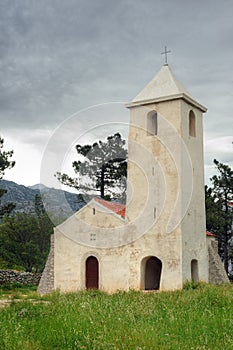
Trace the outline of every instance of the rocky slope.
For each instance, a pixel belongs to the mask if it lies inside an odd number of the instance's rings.
[[[10,202],[16,203],[15,211],[21,212],[23,211],[30,212],[34,212],[34,200],[36,194],[41,194],[46,210],[57,215],[66,217],[83,207],[86,203],[83,199],[82,194],[75,194],[70,192],[57,189],[53,188],[49,188],[41,184],[39,184],[29,187],[23,186],[11,181],[5,180],[0,180],[0,188],[8,190],[7,192],[1,199],[1,203],[4,204]]]

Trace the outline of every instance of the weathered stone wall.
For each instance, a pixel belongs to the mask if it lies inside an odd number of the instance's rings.
[[[44,294],[48,294],[54,291],[54,235],[51,235],[51,239],[50,250],[47,261],[38,286],[37,292],[42,295]]]
[[[218,245],[217,241],[211,239],[208,243],[209,263],[209,283],[216,284],[225,283],[229,282],[229,280],[226,273],[222,262],[218,253]]]
[[[41,275],[40,273],[21,272],[17,271],[9,270],[0,270],[0,285],[11,283],[19,283],[25,285],[38,285]]]

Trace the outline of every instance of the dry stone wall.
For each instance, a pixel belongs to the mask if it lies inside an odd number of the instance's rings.
[[[38,285],[41,277],[41,274],[39,273],[32,273],[19,271],[7,270],[0,270],[0,285],[12,283],[19,283],[23,285]]]

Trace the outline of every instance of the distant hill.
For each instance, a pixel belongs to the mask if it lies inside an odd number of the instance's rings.
[[[42,184],[36,184],[36,185],[27,187],[8,180],[0,180],[0,188],[7,190],[7,193],[0,199],[3,204],[10,202],[16,203],[15,211],[20,212],[27,211],[34,212],[34,200],[36,194],[41,194],[43,200],[47,211],[63,217],[68,217],[81,208],[86,204],[81,194],[75,194],[70,192],[52,188],[48,188]]]
[[[42,190],[47,188],[49,188],[44,185],[40,183],[38,184],[36,184],[32,186],[27,187],[35,190]]]

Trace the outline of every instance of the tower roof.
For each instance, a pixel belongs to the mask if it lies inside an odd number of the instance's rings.
[[[198,103],[177,79],[170,68],[168,64],[165,64],[156,75],[144,88],[132,101],[132,102],[126,105],[127,107],[131,107],[139,105],[143,105],[155,102],[170,100],[181,98],[205,112],[208,110],[203,106]]]

